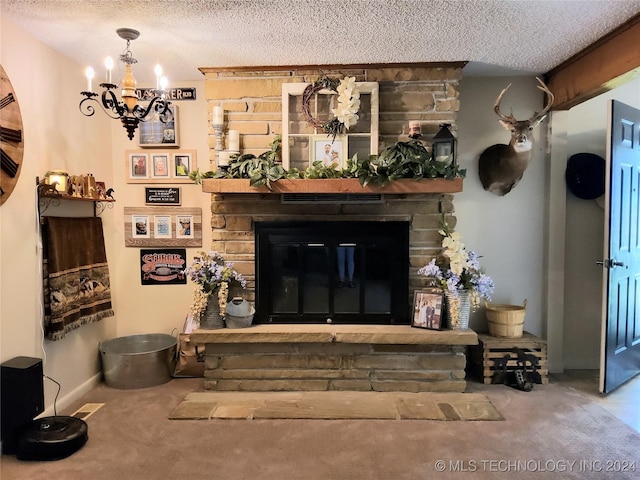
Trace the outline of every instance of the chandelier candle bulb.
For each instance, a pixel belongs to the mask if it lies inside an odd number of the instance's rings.
[[[155,65],[154,72],[156,76],[156,89],[159,89],[160,87],[160,78],[162,75],[163,71],[161,66],[159,63]]]
[[[234,151],[239,151],[239,131],[235,130],[229,130],[228,134],[229,150]]]
[[[95,73],[92,67],[88,67],[85,71],[85,75],[87,79],[88,92],[92,92],[92,79],[94,78],[95,74]]]
[[[223,114],[223,110],[222,106],[214,106],[213,109],[213,113],[214,115],[213,120],[213,124],[216,125],[222,125],[224,120]]]
[[[112,69],[114,65],[113,59],[110,57],[106,57],[104,64],[105,64],[106,72],[106,83],[111,84],[112,82]]]

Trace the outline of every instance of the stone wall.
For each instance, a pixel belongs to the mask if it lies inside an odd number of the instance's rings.
[[[379,112],[379,136],[380,148],[400,140],[407,140],[408,122],[412,120],[420,120],[425,141],[429,142],[438,130],[440,123],[450,123],[455,133],[458,107],[458,85],[462,75],[462,64],[452,64],[446,67],[419,66],[414,67],[378,66],[356,68],[347,66],[340,68],[324,67],[321,72],[330,77],[354,76],[358,82],[378,82],[380,87]],[[206,97],[208,104],[209,126],[213,118],[213,107],[221,105],[225,112],[225,131],[231,129],[239,131],[241,137],[240,148],[243,153],[253,153],[257,155],[265,151],[276,135],[282,132],[282,83],[313,82],[321,76],[320,69],[273,67],[273,71],[264,67],[260,69],[202,69],[206,79]],[[215,162],[215,138],[213,128],[209,128],[210,161]]]
[[[248,300],[254,301],[255,275],[254,257],[255,251],[254,222],[260,221],[410,221],[409,251],[410,261],[410,302],[415,288],[425,286],[424,277],[416,276],[417,269],[426,264],[440,250],[442,238],[438,232],[442,215],[446,215],[451,226],[455,224],[455,218],[451,217],[453,210],[453,196],[448,194],[385,195],[383,204],[319,204],[315,205],[303,204],[282,204],[279,195],[269,194],[213,194],[211,206],[212,216],[212,249],[221,252],[226,260],[234,262],[235,268],[248,279],[248,290],[244,295]]]
[[[377,344],[295,343],[207,343],[204,388],[208,390],[229,391],[314,391],[337,390],[357,391],[452,392],[464,392],[466,387],[465,374],[466,357],[464,345],[399,345]]]
[[[254,300],[255,275],[254,266],[254,237],[253,226],[255,221],[351,221],[411,221],[410,238],[410,302],[415,288],[424,286],[424,280],[416,275],[417,269],[427,263],[440,248],[441,236],[437,233],[443,213],[448,216],[451,226],[455,225],[453,196],[444,194],[423,194],[385,195],[383,204],[358,205],[346,204],[287,205],[281,203],[280,194],[213,194],[211,205],[213,235],[211,248],[220,252],[249,279],[249,299]],[[379,138],[381,149],[387,144],[408,140],[406,134],[409,120],[421,121],[424,141],[428,143],[438,130],[440,123],[450,123],[455,134],[457,112],[459,108],[458,85],[462,75],[462,64],[447,66],[387,66],[323,68],[322,73],[332,77],[355,76],[358,81],[378,82],[380,87]],[[206,77],[206,95],[209,105],[209,124],[213,118],[213,106],[221,105],[225,112],[225,130],[234,129],[239,131],[241,139],[240,146],[242,153],[260,154],[282,129],[282,84],[286,82],[311,82],[320,77],[320,69],[280,68],[272,69],[202,69]],[[215,161],[215,136],[210,127],[210,160]]]

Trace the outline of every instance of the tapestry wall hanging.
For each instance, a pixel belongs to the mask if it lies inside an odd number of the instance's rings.
[[[75,218],[53,217],[44,217],[43,232],[43,270],[45,315],[44,322],[46,335],[51,340],[60,340],[69,332],[85,324],[89,324],[114,315],[112,308],[109,273],[104,242],[102,220],[98,217]]]

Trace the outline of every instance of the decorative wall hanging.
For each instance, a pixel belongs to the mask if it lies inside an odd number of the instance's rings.
[[[162,285],[183,284],[187,283],[186,277],[184,273],[186,266],[186,249],[141,249],[140,253],[141,285]]]
[[[169,108],[173,115],[172,121],[163,122],[160,117],[156,114],[149,120],[140,124],[138,136],[139,140],[139,146],[145,148],[155,147],[166,148],[179,148],[178,111],[178,107],[172,104]]]
[[[182,150],[170,152],[170,151],[165,152],[159,151],[151,153],[143,150],[127,150],[125,153],[125,164],[127,172],[127,183],[193,183],[189,178],[189,173],[197,168],[196,154],[196,150]]]
[[[181,205],[181,187],[145,187],[145,203],[148,205]]]
[[[359,158],[367,158],[372,154],[378,154],[378,139],[379,87],[377,82],[355,82],[353,89],[349,79],[349,85],[345,84],[344,92],[340,86],[341,93],[337,92],[341,82],[333,81],[334,89],[325,87],[321,81],[310,83],[283,83],[282,88],[282,165],[287,170],[294,167],[303,170],[308,167],[312,156],[310,135],[323,135],[330,144],[334,134],[348,129],[348,148],[345,157],[351,158],[356,152]],[[354,97],[355,88],[359,93],[359,98]],[[356,99],[360,104],[355,108]]]
[[[9,79],[1,65],[0,66],[0,138],[1,144],[0,153],[1,161],[0,184],[0,206],[10,197],[18,180],[22,166],[24,146],[22,118],[16,95]]]
[[[125,247],[202,247],[202,213],[201,208],[161,207],[124,207]]]

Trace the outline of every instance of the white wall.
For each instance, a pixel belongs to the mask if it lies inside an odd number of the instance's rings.
[[[125,180],[125,149],[138,148],[136,136],[130,143],[120,122],[110,119],[100,111],[88,119],[79,112],[80,91],[85,90],[84,68],[40,43],[6,20],[2,19],[0,61],[12,83],[20,105],[24,127],[25,151],[21,175],[11,196],[0,209],[0,362],[19,356],[44,358],[45,373],[63,385],[57,405],[59,410],[100,380],[99,341],[130,334],[159,332],[168,333],[182,326],[190,301],[192,286],[140,286],[139,248],[124,248],[124,223],[123,210],[125,206],[144,206],[144,185],[128,185]],[[96,179],[115,189],[116,203],[102,215],[112,286],[112,299],[115,316],[73,331],[62,340],[54,342],[41,339],[41,288],[35,189],[35,179],[51,169],[63,169],[76,174],[93,173]],[[204,99],[204,82],[184,83],[170,79],[173,86],[196,87],[199,101],[179,102],[181,148],[197,150],[197,161],[201,169],[209,170],[206,103]],[[200,185],[183,184],[183,207],[203,207],[203,248],[208,249],[211,242],[209,206],[211,195],[202,193]],[[91,215],[90,208],[68,205],[47,213],[58,215]],[[55,384],[47,381],[45,385],[45,403],[50,412],[56,392]]]
[[[3,18],[1,22],[1,45],[0,60],[15,90],[23,119],[24,155],[20,177],[11,196],[0,208],[0,295],[2,300],[0,307],[0,360],[5,361],[16,356],[44,358],[45,373],[62,384],[61,397],[79,388],[89,388],[99,372],[98,341],[116,334],[116,319],[111,318],[70,333],[65,339],[57,342],[43,341],[41,330],[41,286],[35,189],[36,176],[42,177],[49,169],[65,169],[71,173],[93,172],[96,178],[112,183],[110,122],[103,118],[86,119],[78,110],[79,93],[84,87],[82,68],[24,33]],[[46,406],[52,405],[56,389],[53,383],[45,382]],[[106,232],[112,227],[112,218],[107,215],[104,219]],[[112,247],[107,241],[107,255],[114,253]]]
[[[118,315],[118,336],[149,333],[171,333],[174,328],[180,329],[189,310],[194,284],[180,285],[141,285],[140,272],[140,248],[124,247],[124,207],[145,207],[145,186],[168,186],[153,184],[126,184],[126,171],[125,150],[139,149],[137,136],[130,142],[123,127],[119,127],[113,135],[113,153],[112,164],[116,202],[114,210],[115,224],[111,234],[116,245],[114,255],[109,258],[112,281],[117,286],[113,296],[114,308]],[[202,82],[183,82],[171,80],[173,87],[195,87],[197,100],[176,102],[179,112],[180,149],[197,149],[196,162],[202,171],[210,171],[206,101],[204,97],[204,78]],[[190,260],[198,250],[209,250],[211,245],[211,229],[210,194],[203,193],[200,184],[173,184],[181,188],[182,208],[202,207],[203,233],[203,248],[188,248],[187,253]],[[156,149],[144,149],[150,152],[168,150]]]
[[[596,265],[596,261],[605,258],[603,250],[604,211],[595,200],[583,200],[567,191],[566,247],[565,252],[566,264],[564,342],[564,360],[566,369],[585,368],[595,369],[599,367],[601,315],[602,307],[602,267]],[[566,160],[575,153],[591,153],[606,157],[607,115],[609,100],[614,99],[640,109],[640,78],[637,79],[570,109],[568,113],[567,128],[568,144]]]
[[[539,125],[533,135],[536,140],[533,158],[520,183],[509,193],[502,197],[484,191],[478,175],[478,157],[483,150],[496,143],[509,143],[510,135],[499,123],[492,107],[500,91],[510,83],[511,87],[502,99],[501,106],[503,113],[512,110],[516,119],[526,119],[543,107],[543,94],[537,89],[534,77],[493,78],[479,77],[466,77],[460,83],[460,110],[458,114],[458,161],[467,171],[463,192],[455,195],[454,204],[458,221],[456,230],[460,232],[466,247],[482,255],[481,264],[497,285],[492,302],[522,305],[525,299],[528,303],[525,318],[525,330],[539,336],[544,336],[546,323],[543,313],[545,305],[544,290],[545,234],[545,186],[546,166],[545,153],[546,121]],[[480,309],[471,319],[471,328],[480,331],[487,331],[484,309]]]

